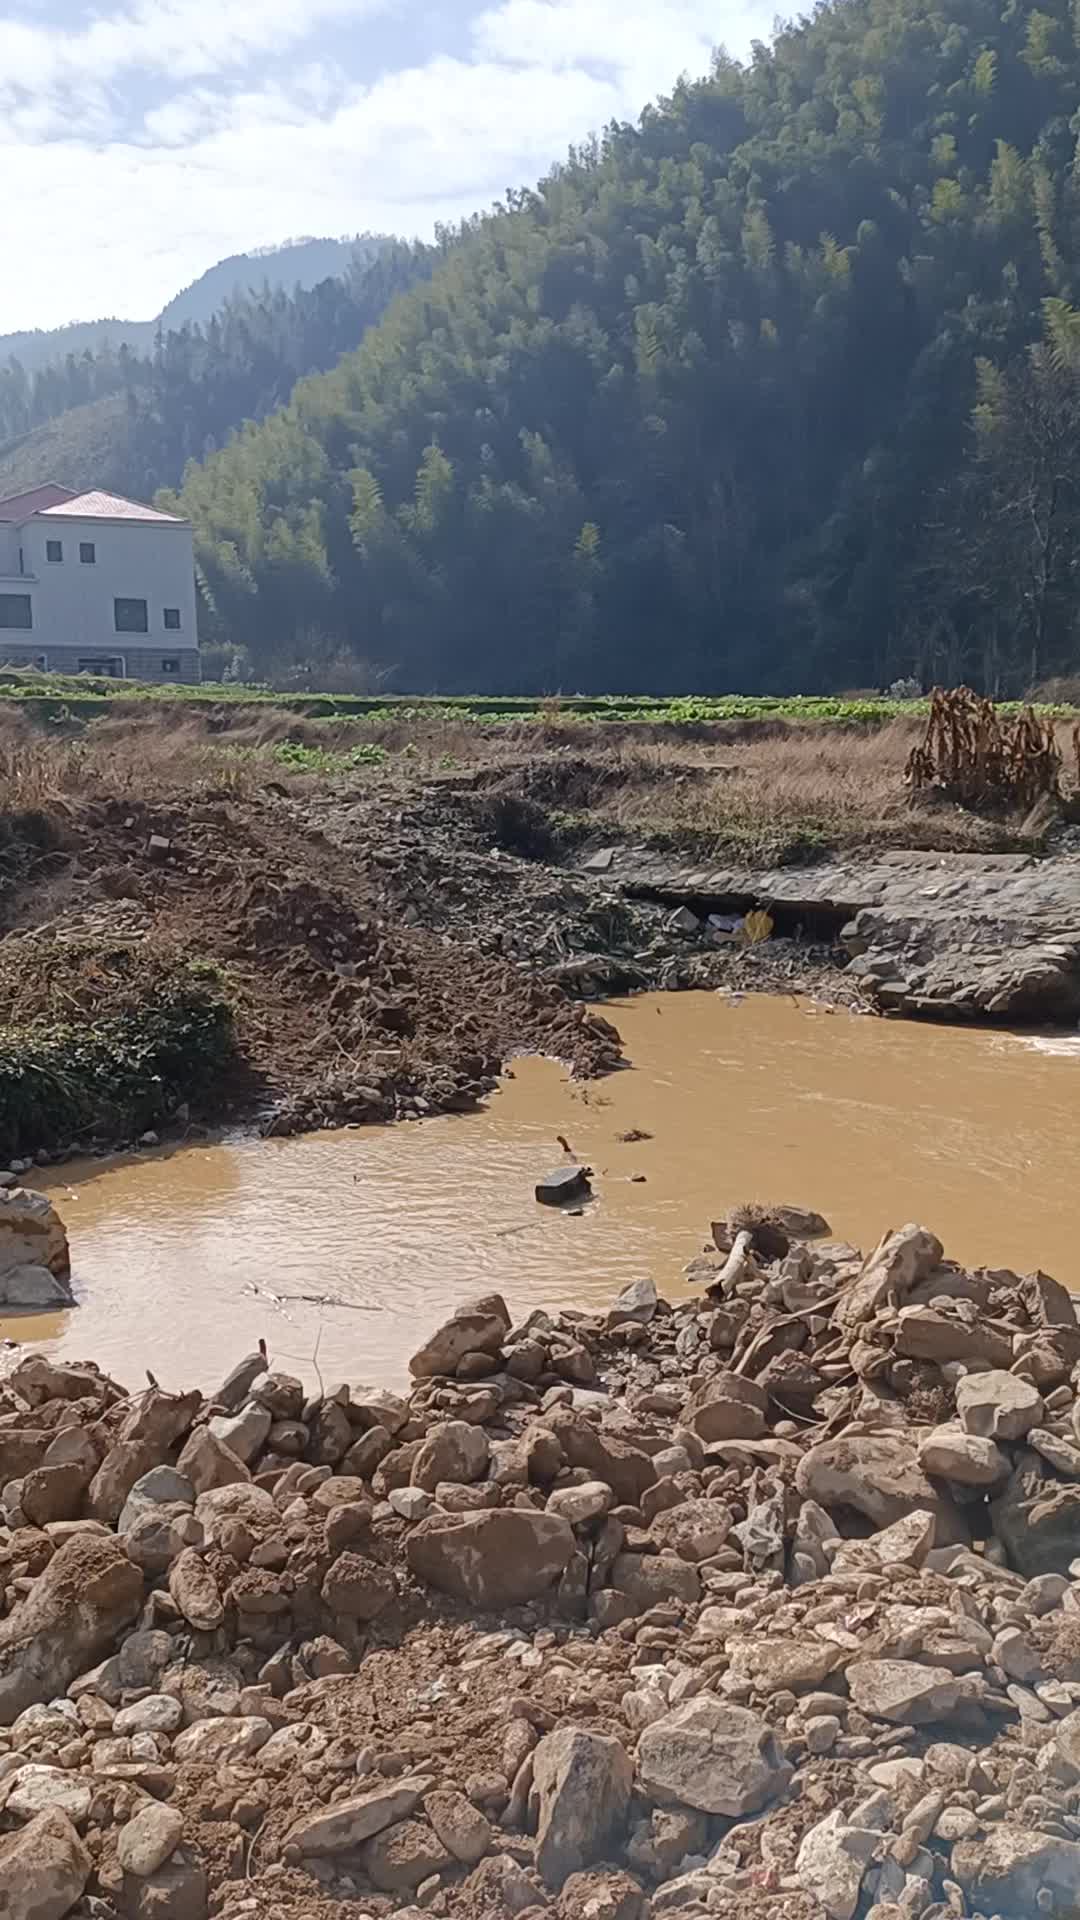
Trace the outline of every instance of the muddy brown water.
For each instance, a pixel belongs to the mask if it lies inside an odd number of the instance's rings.
[[[516,1313],[537,1305],[603,1309],[626,1281],[646,1273],[673,1299],[687,1291],[681,1268],[706,1244],[709,1220],[743,1199],[794,1201],[824,1211],[837,1234],[869,1247],[885,1228],[915,1218],[937,1230],[954,1257],[1027,1271],[1037,1265],[1080,1289],[1076,1175],[1080,1145],[1080,1040],[886,1022],[771,996],[647,995],[611,1008],[633,1066],[599,1083],[573,1084],[556,1062],[523,1058],[484,1112],[383,1129],[351,1130],[281,1141],[230,1140],[104,1162],[74,1162],[42,1180],[68,1224],[80,1308],[62,1315],[0,1319],[0,1334],[73,1357],[92,1357],[133,1386],[148,1367],[167,1385],[211,1384],[263,1335],[276,1362],[313,1380],[399,1384],[419,1339],[461,1298],[497,1287]],[[536,1206],[533,1183],[562,1161],[559,1133],[595,1171],[595,1201],[577,1218]],[[304,1302],[302,1294],[333,1296],[352,1307]],[[634,1127],[653,1137],[631,1145],[616,1137]]]

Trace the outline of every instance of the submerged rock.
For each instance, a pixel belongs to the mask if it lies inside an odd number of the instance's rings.
[[[580,1165],[568,1165],[554,1170],[535,1185],[535,1198],[542,1205],[557,1206],[578,1201],[591,1195],[592,1189],[587,1170]]]

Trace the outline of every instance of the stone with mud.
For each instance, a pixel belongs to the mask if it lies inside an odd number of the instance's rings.
[[[543,1737],[533,1757],[533,1782],[538,1801],[536,1867],[549,1886],[560,1886],[569,1874],[608,1856],[609,1849],[617,1850],[626,1817],[633,1781],[633,1766],[620,1740],[580,1728],[564,1727]]]
[[[935,1514],[937,1545],[965,1543],[971,1535],[960,1510],[940,1486],[935,1487],[919,1464],[916,1444],[904,1434],[862,1435],[818,1442],[801,1458],[795,1475],[798,1491],[833,1514],[846,1508],[871,1520],[877,1528],[888,1527],[917,1507]]]
[[[127,1873],[123,1880],[122,1910],[126,1920],[205,1920],[208,1912],[208,1885],[206,1871],[202,1861],[191,1848],[180,1847],[154,1873],[143,1876]]]
[[[919,1443],[918,1462],[925,1472],[966,1487],[984,1488],[999,1484],[1009,1476],[1010,1462],[994,1440],[968,1433],[959,1424],[936,1427]]]
[[[995,1535],[1004,1547],[1011,1567],[1029,1579],[1045,1574],[1067,1574],[1078,1553],[1080,1538],[1080,1485],[1061,1482],[1050,1475],[1038,1453],[1027,1450],[1021,1452],[1008,1482],[991,1504],[991,1518]]]
[[[3,1784],[5,1812],[19,1819],[30,1819],[42,1812],[59,1808],[78,1827],[85,1825],[93,1800],[93,1790],[88,1781],[60,1767],[31,1763],[19,1767],[7,1777]]]
[[[424,1811],[437,1837],[458,1862],[472,1868],[491,1850],[495,1837],[494,1830],[485,1815],[461,1792],[452,1788],[441,1788],[428,1793],[423,1802]]]
[[[119,1517],[117,1531],[124,1535],[144,1513],[163,1504],[169,1505],[184,1504],[193,1508],[196,1496],[192,1482],[168,1464],[152,1468],[133,1484]]]
[[[545,1424],[557,1441],[567,1465],[586,1469],[592,1477],[610,1486],[618,1503],[636,1506],[646,1488],[656,1481],[656,1470],[649,1455],[618,1436],[600,1428],[584,1414],[567,1407],[555,1407],[544,1416]],[[529,1477],[533,1477],[531,1461]]]
[[[852,1920],[857,1910],[866,1870],[881,1847],[881,1832],[850,1824],[838,1807],[809,1830],[801,1842],[795,1865],[796,1876],[802,1886],[815,1900],[830,1920]]]
[[[347,1619],[365,1623],[376,1619],[395,1600],[396,1591],[392,1575],[372,1560],[356,1552],[342,1552],[325,1575],[321,1589],[322,1599],[331,1612]]]
[[[158,1506],[142,1512],[123,1537],[128,1557],[148,1575],[165,1573],[184,1552],[203,1544],[203,1531],[189,1506],[176,1504]]]
[[[61,1219],[47,1195],[20,1187],[0,1188],[0,1290],[7,1275],[25,1268],[45,1270],[56,1282],[67,1283],[71,1267],[67,1236]],[[73,1300],[69,1288],[63,1285],[61,1289],[69,1305]],[[1,1292],[2,1304],[19,1304]]]
[[[24,1477],[20,1499],[23,1511],[30,1524],[43,1528],[52,1522],[76,1518],[80,1513],[91,1476],[83,1465],[73,1462],[53,1465],[46,1465],[33,1469]]]
[[[751,1440],[763,1437],[767,1431],[768,1394],[756,1383],[729,1372],[721,1372],[711,1376],[691,1396],[683,1409],[682,1424],[706,1444],[735,1439]]]
[[[1033,1427],[1041,1425],[1044,1417],[1044,1402],[1032,1382],[999,1368],[966,1375],[958,1384],[956,1392],[957,1416],[965,1432],[997,1441],[1019,1441]]]
[[[520,1604],[549,1590],[566,1568],[576,1547],[572,1528],[559,1516],[527,1510],[506,1508],[464,1515],[434,1514],[419,1523],[406,1541],[406,1556],[412,1572],[433,1587],[486,1612]]]
[[[466,1354],[476,1352],[498,1354],[510,1329],[510,1316],[500,1296],[491,1295],[458,1308],[412,1357],[409,1363],[409,1371],[416,1380],[452,1374]]]
[[[272,1495],[263,1488],[244,1481],[210,1489],[198,1497],[195,1508],[195,1517],[203,1528],[207,1543],[217,1543],[223,1529],[233,1520],[242,1520],[259,1540],[278,1528],[280,1516]]]
[[[849,1334],[874,1317],[882,1306],[903,1304],[914,1289],[941,1265],[944,1249],[936,1236],[916,1224],[909,1224],[900,1229],[886,1234],[865,1261],[856,1277],[845,1286],[833,1313],[834,1322]]]
[[[734,1819],[757,1812],[786,1787],[792,1772],[767,1721],[746,1708],[701,1695],[682,1704],[647,1727],[640,1737],[637,1754],[637,1772],[640,1792],[661,1804],[685,1806]]]
[[[428,1431],[421,1448],[413,1461],[410,1478],[412,1485],[433,1494],[440,1481],[470,1484],[482,1478],[489,1462],[489,1445],[483,1430],[462,1420],[448,1420],[437,1424]]]
[[[121,1829],[117,1838],[117,1862],[124,1872],[143,1879],[157,1872],[175,1852],[183,1837],[184,1819],[178,1808],[152,1800],[145,1803]]]
[[[546,1510],[566,1520],[573,1526],[587,1526],[604,1516],[614,1504],[614,1493],[604,1481],[586,1481],[577,1485],[553,1489],[547,1499]]]
[[[0,1725],[8,1725],[30,1704],[64,1694],[69,1683],[112,1649],[125,1628],[131,1624],[142,1601],[143,1577],[127,1556],[120,1541],[105,1535],[79,1534],[60,1546],[27,1595],[0,1626]]]
[[[722,1548],[731,1530],[733,1513],[721,1500],[690,1498],[657,1514],[650,1524],[650,1534],[662,1551],[668,1549],[684,1560],[698,1562],[708,1559]]]
[[[177,1459],[177,1470],[192,1483],[197,1497],[213,1489],[249,1482],[251,1477],[247,1467],[231,1448],[207,1426],[194,1430]]]
[[[370,1791],[349,1796],[302,1818],[289,1832],[288,1844],[304,1857],[351,1851],[386,1828],[406,1820],[433,1785],[429,1777],[418,1776],[410,1780],[386,1784]]]
[[[614,1618],[630,1618],[658,1605],[674,1605],[684,1608],[695,1605],[701,1596],[701,1580],[695,1565],[670,1552],[651,1554],[632,1552],[619,1552],[613,1563],[610,1578],[610,1597],[624,1604],[611,1610]],[[594,1595],[597,1606],[609,1596],[604,1590]]]
[[[901,1659],[855,1660],[846,1669],[850,1695],[856,1706],[867,1715],[901,1725],[917,1726],[935,1722],[954,1710],[963,1692],[955,1677],[939,1668]]]
[[[364,1870],[374,1885],[382,1891],[389,1893],[412,1892],[433,1874],[439,1873],[453,1862],[453,1857],[430,1826],[417,1820],[406,1819],[382,1831],[366,1844],[363,1853]]]
[[[264,1344],[260,1343],[259,1349],[243,1358],[229,1373],[215,1392],[209,1396],[214,1405],[230,1412],[239,1408],[260,1378],[268,1373],[268,1362]]]
[[[40,1813],[13,1833],[0,1837],[0,1915],[5,1920],[61,1920],[81,1898],[94,1862],[68,1816],[58,1809]]]
[[[203,1557],[191,1548],[178,1555],[169,1572],[168,1587],[171,1597],[190,1626],[201,1632],[214,1632],[224,1620],[224,1605],[215,1575]]]
[[[971,1909],[1003,1916],[1003,1920],[1029,1920],[1036,1914],[1073,1915],[1080,1881],[1080,1844],[1011,1822],[992,1825],[984,1835],[959,1841],[952,1849],[952,1875],[967,1896]]]
[[[260,1403],[252,1401],[237,1413],[213,1416],[207,1423],[209,1431],[229,1448],[243,1464],[250,1466],[267,1441],[273,1422],[272,1414]]]

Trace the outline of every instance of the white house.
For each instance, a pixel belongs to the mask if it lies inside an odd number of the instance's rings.
[[[55,672],[85,672],[159,682],[196,682],[200,679],[192,534],[188,521],[99,489],[82,493],[50,483],[0,501],[0,664],[36,665]]]

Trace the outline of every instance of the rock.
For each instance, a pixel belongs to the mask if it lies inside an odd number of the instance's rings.
[[[13,1479],[22,1477],[42,1462],[50,1437],[49,1433],[28,1429],[13,1428],[0,1431],[0,1488]]]
[[[226,1377],[219,1388],[209,1396],[213,1404],[230,1412],[234,1411],[240,1407],[258,1380],[267,1373],[267,1356],[262,1345],[259,1350],[246,1356]]]
[[[846,1656],[842,1648],[829,1642],[807,1638],[785,1638],[778,1640],[763,1636],[748,1640],[732,1640],[728,1643],[732,1671],[764,1692],[789,1691],[797,1695],[804,1694],[824,1685],[845,1662]]]
[[[188,1727],[175,1738],[172,1752],[177,1762],[194,1762],[213,1766],[241,1759],[258,1751],[270,1737],[272,1730],[268,1721],[259,1714],[231,1718],[203,1719]]]
[[[250,1481],[250,1475],[247,1468],[234,1452],[206,1426],[194,1430],[177,1460],[177,1469],[195,1487],[196,1497],[213,1489]]]
[[[573,1727],[564,1727],[542,1738],[534,1754],[533,1781],[539,1804],[537,1832],[536,1866],[548,1885],[560,1886],[569,1874],[607,1856],[608,1848],[617,1844],[626,1815],[633,1778],[633,1767],[622,1743],[614,1738]]]
[[[123,1910],[126,1920],[206,1920],[208,1909],[208,1893],[206,1872],[201,1861],[191,1850],[181,1847],[154,1873],[146,1876],[125,1875],[123,1886]]]
[[[69,1283],[53,1274],[46,1266],[27,1263],[0,1268],[0,1307],[10,1309],[43,1310],[73,1307],[76,1303]],[[4,1251],[3,1241],[0,1237],[0,1259]],[[0,1229],[4,1223],[0,1212]],[[5,1194],[0,1189],[0,1201]]]
[[[117,1531],[123,1535],[148,1511],[160,1505],[183,1505],[194,1506],[196,1495],[192,1483],[175,1469],[165,1464],[153,1468],[134,1482],[119,1516]]]
[[[265,1406],[253,1401],[235,1415],[221,1415],[212,1417],[207,1423],[208,1429],[217,1439],[221,1440],[242,1463],[249,1466],[263,1448],[273,1424],[273,1416]]]
[[[155,1574],[167,1571],[182,1553],[203,1543],[202,1529],[187,1506],[156,1506],[143,1512],[123,1537],[128,1557],[146,1573]]]
[[[649,1455],[616,1435],[602,1430],[583,1414],[569,1408],[556,1407],[545,1415],[545,1421],[555,1439],[568,1466],[586,1469],[591,1477],[611,1487],[618,1503],[636,1506],[646,1488],[656,1481],[656,1470]],[[545,1478],[544,1474],[535,1474],[530,1460],[530,1477]]]
[[[84,1467],[74,1462],[34,1468],[24,1478],[20,1502],[28,1523],[42,1528],[55,1521],[76,1518],[81,1511],[84,1497],[91,1476]]]
[[[13,1186],[0,1189],[0,1284],[13,1272],[24,1268],[43,1269],[60,1282],[66,1282],[70,1275],[70,1255],[66,1233],[59,1216],[46,1194]],[[17,1304],[0,1287],[0,1297],[5,1305]],[[66,1303],[72,1304],[71,1291],[65,1290]]]
[[[461,1307],[430,1338],[409,1362],[410,1373],[417,1379],[453,1374],[460,1361],[467,1353],[478,1352],[498,1354],[510,1327],[509,1315],[500,1297],[495,1295]]]
[[[1012,1362],[1012,1341],[1008,1334],[976,1318],[970,1321],[944,1305],[907,1305],[896,1316],[894,1335],[895,1350],[898,1356],[930,1361],[940,1366],[952,1362],[961,1362],[965,1365],[1007,1369]]]
[[[913,1508],[929,1511],[935,1516],[937,1545],[965,1542],[970,1537],[963,1516],[951,1500],[929,1480],[919,1464],[915,1446],[905,1434],[851,1436],[817,1443],[803,1456],[795,1474],[798,1491],[830,1511],[848,1506],[880,1527],[890,1526],[910,1513]]]
[[[138,1480],[159,1463],[158,1447],[149,1441],[119,1439],[107,1452],[91,1483],[86,1500],[86,1510],[89,1515],[107,1525],[115,1526],[133,1487]]]
[[[535,1187],[535,1198],[541,1205],[558,1206],[582,1200],[590,1196],[592,1189],[587,1170],[581,1166],[573,1164],[557,1168],[538,1182]]]
[[[1080,1784],[1080,1710],[1074,1710],[1059,1723],[1053,1742],[1053,1771],[1056,1777],[1071,1788]]]
[[[575,1873],[564,1884],[559,1912],[568,1920],[618,1920],[641,1920],[645,1909],[644,1894],[640,1883],[626,1872],[592,1872]]]
[[[124,1735],[142,1732],[158,1732],[170,1734],[178,1730],[184,1714],[180,1701],[170,1694],[151,1694],[120,1710],[113,1723],[113,1734]]]
[[[425,1880],[452,1864],[452,1857],[430,1827],[418,1821],[406,1820],[378,1833],[365,1847],[363,1858],[364,1870],[374,1885],[386,1893],[414,1891]]]
[[[1010,1461],[992,1439],[968,1433],[959,1425],[945,1425],[932,1430],[919,1444],[918,1461],[925,1473],[948,1479],[962,1486],[986,1487],[998,1484],[1009,1476]]]
[[[753,1711],[701,1695],[682,1704],[645,1729],[638,1743],[637,1764],[640,1792],[662,1804],[676,1804],[735,1819],[756,1812],[785,1787],[792,1773],[767,1722]]]
[[[406,1543],[406,1554],[411,1571],[432,1586],[483,1611],[492,1611],[538,1597],[552,1586],[568,1564],[575,1549],[574,1533],[566,1521],[555,1515],[520,1509],[498,1509],[462,1515],[434,1514],[414,1528]]]
[[[454,1789],[438,1789],[425,1796],[423,1804],[425,1813],[438,1838],[455,1860],[469,1867],[475,1866],[490,1850],[495,1837],[493,1828],[483,1813],[462,1793]]]
[[[994,1533],[1006,1549],[1009,1565],[1027,1578],[1049,1573],[1067,1573],[1076,1554],[1080,1531],[1080,1485],[1065,1484],[1047,1477],[1039,1455],[1029,1452],[1022,1453],[1006,1485],[990,1507]]]
[[[201,1555],[192,1549],[185,1549],[170,1568],[168,1584],[169,1593],[183,1616],[196,1631],[213,1632],[223,1623],[224,1606],[215,1576]]]
[[[365,1429],[381,1425],[391,1436],[397,1436],[409,1421],[409,1404],[399,1395],[385,1388],[369,1388],[353,1387],[348,1412],[353,1423]]]
[[[627,1324],[648,1325],[655,1316],[658,1304],[656,1284],[650,1279],[644,1278],[629,1283],[620,1293],[607,1315],[607,1325],[610,1330]]]
[[[143,1443],[152,1451],[155,1460],[161,1460],[180,1438],[188,1433],[202,1403],[197,1390],[184,1394],[173,1394],[152,1387],[137,1396],[120,1430],[119,1439],[124,1442]]]
[[[39,1814],[16,1832],[0,1837],[0,1914],[7,1920],[62,1920],[81,1897],[92,1870],[92,1859],[69,1818],[59,1808]]]
[[[607,1484],[601,1481],[589,1481],[578,1485],[554,1490],[548,1495],[546,1510],[564,1519],[572,1526],[586,1525],[606,1514],[615,1503],[614,1494]]]
[[[768,1408],[768,1395],[755,1383],[727,1371],[712,1376],[690,1397],[683,1411],[682,1424],[706,1443],[736,1439],[752,1440],[762,1437],[767,1433],[766,1413]]]
[[[418,1777],[398,1783],[388,1783],[373,1790],[338,1801],[303,1817],[289,1832],[289,1841],[305,1857],[348,1851],[359,1846],[386,1828],[404,1820],[414,1811],[432,1784],[429,1778]]]
[[[379,1616],[397,1596],[392,1575],[373,1561],[356,1552],[342,1552],[325,1575],[321,1590],[323,1601],[332,1612],[351,1620],[369,1622]]]
[[[992,1825],[984,1835],[956,1842],[952,1852],[952,1874],[963,1889],[972,1908],[1005,1916],[1009,1920],[1026,1920],[1040,1912],[1074,1914],[1080,1878],[1080,1844],[1016,1825],[1003,1823]],[[1045,1907],[1039,1895],[1050,1894],[1050,1905]]]
[[[181,1812],[176,1807],[148,1800],[121,1829],[117,1838],[117,1861],[124,1872],[144,1878],[158,1871],[172,1855],[181,1842],[184,1822]]]
[[[853,1333],[889,1301],[902,1301],[939,1266],[943,1257],[942,1243],[931,1233],[913,1223],[886,1235],[864,1263],[857,1277],[846,1286],[833,1313],[834,1322],[847,1333]]]
[[[345,1455],[343,1464],[346,1472],[369,1481],[374,1473],[394,1447],[393,1439],[386,1428],[377,1425],[364,1431],[353,1443]]]
[[[487,1467],[489,1455],[488,1440],[482,1429],[460,1420],[448,1420],[430,1429],[412,1465],[411,1484],[433,1494],[440,1481],[469,1484],[481,1478]]]
[[[859,1709],[869,1715],[897,1724],[915,1726],[927,1724],[946,1716],[957,1706],[962,1690],[952,1675],[940,1669],[905,1660],[856,1660],[846,1668],[850,1696]]]
[[[1012,1373],[996,1369],[967,1375],[958,1384],[956,1392],[957,1415],[964,1432],[993,1440],[1014,1441],[1022,1439],[1032,1427],[1041,1426],[1044,1415],[1044,1404],[1041,1396],[1030,1382]]]
[[[301,1381],[295,1377],[277,1371],[264,1373],[252,1384],[251,1393],[253,1399],[270,1412],[273,1421],[299,1421],[303,1410],[304,1402],[304,1393]]]
[[[129,1560],[120,1541],[105,1535],[79,1534],[68,1540],[56,1551],[29,1594],[0,1625],[0,1725],[9,1725],[24,1708],[40,1700],[54,1698],[64,1693],[69,1683],[108,1651],[136,1615],[143,1596],[142,1574]]]
[[[410,1523],[415,1523],[426,1517],[432,1510],[434,1503],[433,1495],[420,1488],[411,1486],[400,1488],[392,1488],[387,1497],[389,1505],[398,1516]]]
[[[1027,1444],[1041,1455],[1053,1468],[1057,1474],[1069,1479],[1080,1479],[1080,1446],[1042,1428],[1032,1428],[1026,1436]],[[25,1493],[24,1489],[23,1505],[26,1512]]]
[[[693,1562],[705,1561],[720,1550],[732,1529],[732,1513],[722,1501],[707,1499],[690,1499],[657,1514],[650,1525],[650,1533],[662,1549],[670,1549],[686,1560]]]
[[[800,1846],[795,1865],[795,1873],[802,1887],[815,1898],[830,1920],[852,1920],[858,1907],[864,1874],[880,1844],[881,1836],[878,1832],[849,1825],[840,1809],[835,1809],[807,1832]]]
[[[3,1787],[3,1810],[20,1819],[30,1819],[43,1812],[58,1808],[77,1826],[86,1822],[93,1800],[93,1791],[87,1781],[59,1767],[27,1763],[10,1774]]]
[[[245,1482],[212,1488],[198,1497],[194,1515],[203,1528],[206,1540],[209,1544],[217,1544],[223,1530],[234,1520],[242,1520],[258,1539],[277,1529],[280,1517],[272,1496],[263,1488]]]
[[[701,1596],[700,1576],[693,1565],[670,1553],[657,1554],[619,1553],[613,1564],[610,1578],[612,1591],[625,1599],[627,1606],[621,1618],[644,1612],[653,1606],[673,1603],[686,1607],[696,1604]]]

